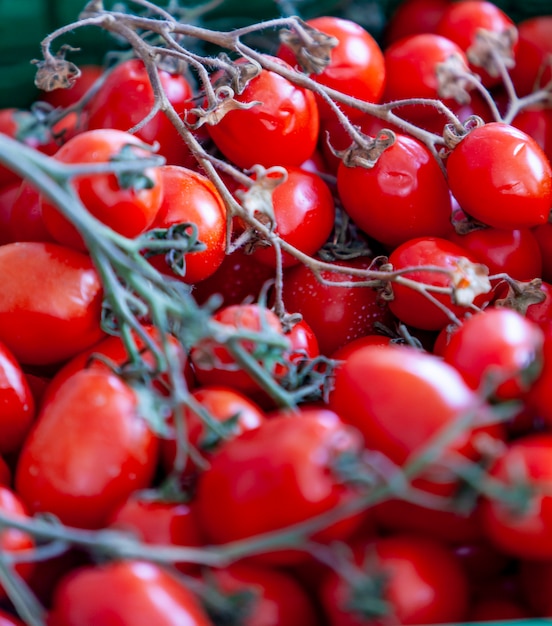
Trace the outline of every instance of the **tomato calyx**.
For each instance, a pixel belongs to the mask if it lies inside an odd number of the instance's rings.
[[[339,42],[337,38],[326,34],[301,21],[297,20],[294,31],[286,29],[280,31],[280,42],[290,48],[296,58],[299,65],[306,74],[321,74],[331,62],[331,50],[337,46]]]
[[[454,304],[467,307],[472,304],[475,298],[479,295],[491,292],[492,286],[488,276],[490,272],[485,265],[471,262],[466,257],[461,257],[457,260],[455,269],[451,272],[451,285],[452,291],[451,298]]]
[[[461,126],[460,130],[456,125],[450,124],[445,124],[443,132],[443,139],[447,150],[451,151],[473,130],[485,125],[485,121],[478,115],[470,115]]]
[[[145,189],[152,189],[156,183],[145,171],[124,170],[116,172],[117,181],[121,189],[131,189],[135,191],[139,191]],[[110,158],[110,162],[116,163],[121,162],[126,164],[130,161],[145,161],[144,155],[136,153],[136,145],[129,144],[122,147],[118,153]],[[142,144],[141,148],[155,153],[155,148],[146,144]]]
[[[435,69],[437,77],[438,85],[437,89],[440,97],[448,99],[453,99],[460,104],[468,104],[471,99],[469,92],[469,88],[474,79],[478,80],[474,73],[470,71],[464,60],[460,54],[452,54],[446,61],[437,64]]]
[[[276,219],[275,215],[272,195],[275,188],[286,181],[288,177],[288,172],[284,167],[278,166],[267,168],[257,164],[250,171],[255,177],[250,187],[245,190],[237,189],[236,194],[246,212],[251,216],[258,220],[272,231],[276,226]],[[261,236],[262,245],[267,245],[265,239]],[[255,248],[255,245],[249,247],[252,252]],[[259,236],[256,243],[259,244]]]
[[[495,301],[495,306],[507,307],[512,309],[525,316],[529,306],[543,302],[546,298],[546,294],[542,289],[542,278],[536,278],[529,281],[517,281],[507,276],[508,290],[505,296]]]
[[[476,32],[474,42],[467,51],[468,60],[475,66],[481,67],[493,78],[501,75],[501,68],[511,69],[515,64],[514,49],[518,39],[518,31],[514,25],[499,32],[495,32],[481,28]]]
[[[330,144],[330,149],[336,157],[340,158],[346,167],[363,167],[367,169],[373,168],[377,162],[381,154],[395,143],[396,139],[395,133],[389,129],[382,129],[373,137],[359,134],[361,141],[355,140],[346,150],[336,150]]]
[[[38,89],[49,92],[61,88],[67,89],[72,87],[81,74],[80,69],[72,62],[66,60],[65,55],[70,52],[79,50],[67,44],[63,44],[55,55],[47,54],[43,60],[33,60],[32,63],[37,66],[37,71],[35,77],[35,85]]]
[[[199,107],[193,108],[186,112],[186,121],[189,128],[195,131],[205,124],[213,126],[219,123],[230,111],[237,110],[246,110],[262,104],[262,102],[257,100],[248,102],[242,102],[235,99],[235,92],[229,85],[221,85],[214,90],[214,98],[207,108]],[[195,118],[195,122],[190,121]]]

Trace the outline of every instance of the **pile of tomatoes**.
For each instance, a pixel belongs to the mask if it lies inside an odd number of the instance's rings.
[[[128,40],[132,51],[109,67],[73,66],[66,47],[53,54],[54,33],[36,70],[42,97],[27,110],[0,110],[0,619],[1,625],[95,626],[128,625],[345,626],[450,623],[552,616],[552,106],[552,16],[539,16],[517,23],[487,0],[405,0],[392,16],[380,43],[360,25],[344,17],[288,18],[224,33],[183,24],[149,2],[135,3],[146,13],[114,13],[89,4],[75,28],[92,22]],[[248,45],[249,37],[277,27],[281,37],[264,51]],[[186,43],[192,36],[232,53],[207,56]]]

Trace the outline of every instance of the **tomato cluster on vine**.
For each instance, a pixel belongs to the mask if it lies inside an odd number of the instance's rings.
[[[66,57],[74,50],[49,51],[64,30],[50,35],[36,76],[43,95],[27,110],[3,109],[0,121],[0,623],[55,626],[166,624],[265,626],[390,626],[552,616],[552,402],[552,269],[550,212],[552,207],[552,17],[538,16],[517,23],[488,0],[407,0],[397,7],[380,41],[351,19],[326,15],[303,21],[292,16],[223,33],[195,27],[144,0],[145,14],[120,13],[89,5],[73,27],[95,25],[129,41],[130,51],[112,65],[75,67]],[[247,44],[248,36],[277,28],[280,36],[262,51]],[[206,56],[185,42],[194,38],[220,47],[220,55]],[[61,79],[73,88],[46,91]]]

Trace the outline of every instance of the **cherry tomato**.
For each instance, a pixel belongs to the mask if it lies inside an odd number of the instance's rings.
[[[494,545],[507,554],[524,559],[547,560],[552,559],[552,535],[551,531],[552,519],[552,496],[550,496],[550,486],[552,482],[552,436],[547,432],[528,435],[511,442],[508,447],[496,460],[489,470],[489,475],[503,487],[494,498],[488,494],[482,501],[482,521],[485,534]]]
[[[420,286],[429,285],[443,288],[452,286],[451,276],[445,273],[428,270],[416,270],[422,266],[432,266],[458,272],[462,259],[466,259],[471,263],[479,264],[479,260],[464,248],[446,239],[435,237],[419,237],[407,241],[393,250],[389,256],[389,262],[396,271],[412,267],[414,271],[403,274],[404,278],[416,281]],[[389,308],[396,317],[407,325],[426,330],[440,330],[452,320],[422,293],[409,286],[393,282],[393,298],[389,303]],[[434,298],[461,319],[469,309],[465,306],[454,304],[449,294],[431,293]],[[481,305],[489,295],[484,293],[474,298],[475,304]]]
[[[24,623],[12,614],[9,613],[2,610],[0,610],[0,626],[25,626]]]
[[[13,453],[18,451],[31,427],[35,416],[35,405],[34,398],[26,377],[20,365],[7,347],[0,342],[0,454],[6,454]]]
[[[512,125],[532,137],[542,149],[551,163],[552,161],[552,108],[541,105],[529,106],[520,111],[512,121]]]
[[[235,96],[236,101],[246,103],[261,102],[251,108],[230,110],[217,124],[207,126],[210,137],[224,156],[239,167],[250,168],[257,163],[267,168],[276,165],[286,166],[291,165],[299,166],[312,155],[316,148],[319,129],[319,119],[318,108],[313,92],[298,86],[276,73],[268,70],[262,70],[259,75],[252,79],[241,94]],[[292,69],[284,61],[278,60],[285,68]]]
[[[25,241],[30,241],[53,242],[54,239],[46,227],[42,213],[42,201],[40,193],[33,187],[29,181],[26,180],[21,183],[17,196],[14,200],[8,224],[9,238],[10,242]]]
[[[512,309],[490,307],[481,312],[465,319],[460,327],[452,333],[443,354],[443,359],[457,369],[471,388],[488,390],[493,396],[504,400],[520,397],[523,392],[527,391],[540,372],[544,335],[540,327]]]
[[[357,454],[362,448],[362,441],[357,431],[346,426],[333,411],[313,408],[300,410],[292,415],[285,411],[274,413],[257,428],[243,433],[227,442],[212,456],[210,467],[200,475],[197,491],[197,503],[200,522],[211,542],[220,543],[251,537],[257,534],[282,529],[289,525],[310,519],[334,508],[354,496],[356,489],[343,483],[336,474],[334,465],[342,454]],[[360,520],[358,515],[333,524],[315,535],[326,540],[341,538],[350,533]],[[302,559],[301,549],[267,550],[257,558],[282,563],[292,563]]]
[[[312,73],[311,78],[321,85],[338,91],[362,101],[378,103],[382,95],[385,79],[385,68],[382,50],[374,37],[365,29],[354,21],[333,16],[319,16],[306,21],[307,25],[337,40],[337,45],[330,50],[330,63],[319,73]],[[282,45],[277,54],[293,66],[297,66],[297,56],[288,46]],[[318,95],[317,100],[321,116],[326,118],[335,116],[329,105]],[[351,106],[340,104],[340,107],[350,119],[356,119],[363,113]]]
[[[546,222],[531,229],[538,242],[542,258],[542,273],[540,274],[545,281],[552,282],[552,222]]]
[[[135,237],[150,227],[160,208],[163,196],[163,189],[159,168],[150,167],[135,177],[130,183],[124,182],[113,173],[75,176],[72,180],[72,185],[84,206],[94,216],[117,232],[127,237]],[[151,155],[144,144],[132,134],[111,128],[86,131],[75,136],[59,149],[54,158],[64,163],[72,164],[87,163],[105,163],[118,158],[123,158],[126,152],[128,158],[146,158]],[[42,212],[46,228],[58,242],[86,251],[86,246],[82,237],[74,225],[47,201],[43,201]]]
[[[428,33],[435,33],[437,25],[443,12],[449,5],[449,0],[406,0],[395,7],[386,24],[384,30],[385,48],[404,37],[417,34]]]
[[[67,89],[62,88],[47,92],[40,92],[39,99],[50,104],[54,107],[65,108],[77,103],[89,90],[104,73],[102,66],[94,64],[83,64],[79,66],[80,74],[71,87]]]
[[[393,624],[420,624],[460,622],[466,618],[469,601],[467,580],[459,562],[449,550],[437,541],[428,537],[406,534],[399,534],[353,544],[353,560],[358,569],[352,572],[350,580],[339,576],[338,572],[330,572],[321,585],[320,596],[331,626],[353,626]],[[381,581],[374,586],[374,580]]]
[[[502,122],[491,122],[470,131],[451,152],[447,160],[447,169],[450,188],[460,206],[467,214],[486,225],[498,228],[514,229],[537,226],[547,221],[552,203],[552,169],[545,154],[535,140],[522,131]]]
[[[226,236],[226,208],[220,195],[211,181],[205,176],[192,170],[177,165],[165,165],[160,168],[161,180],[163,188],[163,202],[150,228],[167,228],[182,223],[193,223],[197,229],[197,239],[204,245],[204,249],[186,254],[184,261],[185,269],[182,281],[192,284],[208,278],[219,268],[225,258]],[[151,257],[152,264],[163,273],[175,275],[163,256]]]
[[[491,38],[501,40],[505,45],[505,53],[501,51],[511,62],[515,58],[517,39],[514,23],[511,18],[494,3],[484,0],[465,0],[460,3],[450,3],[443,13],[436,28],[436,32],[458,44],[467,55],[470,62],[471,69],[480,76],[483,84],[487,87],[495,86],[501,83],[501,75],[489,52],[485,51],[480,52],[478,38],[484,30]]]
[[[13,240],[9,231],[9,226],[14,203],[19,193],[21,185],[20,181],[16,180],[0,187],[0,245],[12,242]]]
[[[316,626],[319,622],[312,600],[298,581],[286,571],[253,563],[237,562],[225,567],[206,570],[203,578],[207,586],[207,612],[212,616],[214,623],[238,623],[242,626],[291,626]],[[209,606],[208,595],[210,589],[228,599],[227,604]],[[244,597],[240,604],[238,594],[252,594]]]
[[[297,167],[287,166],[286,170],[287,174],[284,181],[275,188],[272,194],[272,199],[275,223],[274,231],[286,242],[305,254],[314,255],[327,240],[334,226],[335,214],[335,206],[331,190],[324,180],[316,174]],[[262,239],[256,247],[254,243],[254,259],[272,267],[277,267],[277,257],[272,247],[266,247]],[[282,254],[282,267],[289,267],[300,263],[300,261],[285,251]]]
[[[9,348],[20,363],[35,365],[60,363],[99,341],[105,335],[100,327],[102,296],[102,286],[98,275],[89,257],[81,252],[52,243],[30,242],[15,242],[0,247],[0,271],[3,278],[0,300],[0,340]]]
[[[110,71],[101,87],[87,105],[88,129],[117,129],[128,132],[149,114],[154,104],[154,93],[144,63],[139,59],[128,59],[121,62]],[[168,164],[191,166],[196,163],[188,148],[173,124],[164,112],[160,111],[135,133],[136,137],[150,145],[158,144],[159,148],[158,152],[167,159]],[[158,69],[159,80],[166,97],[178,115],[183,115],[186,109],[191,107],[192,89],[186,77],[180,73],[172,74],[163,69]]]
[[[360,280],[356,277],[335,271],[324,270],[320,273],[324,280],[337,284],[320,283],[315,274],[304,264],[285,270],[283,293],[284,305],[289,313],[300,313],[316,335],[321,353],[328,356],[352,340],[364,335],[372,333],[377,323],[390,323],[391,319],[387,306],[380,299],[376,290],[370,288],[344,287],[337,283]],[[361,257],[351,261],[337,261],[336,265],[358,269],[366,268],[371,264],[371,259]]]
[[[259,406],[245,395],[230,387],[220,386],[205,386],[192,391],[192,397],[212,420],[218,423],[219,431],[209,426],[204,417],[195,413],[189,406],[184,409],[184,428],[187,445],[196,450],[204,464],[195,461],[196,457],[188,456],[186,470],[188,474],[194,470],[198,472],[208,467],[208,460],[215,450],[226,441],[248,430],[258,427],[265,418],[264,413]],[[173,419],[172,424],[172,435],[162,441],[162,453],[165,466],[168,470],[172,469],[177,451],[176,428]]]
[[[421,142],[407,135],[397,134],[394,142],[381,153],[373,167],[358,165],[351,167],[342,162],[338,169],[337,182],[339,195],[346,211],[358,227],[369,236],[388,247],[393,248],[409,239],[420,236],[445,236],[451,229],[451,200],[447,183],[435,159]]]
[[[18,492],[32,512],[51,512],[66,524],[84,528],[101,528],[118,505],[136,490],[149,487],[156,467],[158,452],[158,440],[140,413],[137,393],[115,374],[98,368],[78,371],[62,385],[51,399],[43,404],[35,425],[25,442],[18,460],[15,480]]]
[[[154,624],[161,626],[212,626],[199,601],[191,590],[162,566],[150,562],[135,560],[116,560],[99,565],[92,565],[80,568],[68,574],[63,578],[55,591],[53,605],[49,615],[48,626],[97,626],[101,624]]]
[[[509,72],[517,92],[519,96],[525,96],[546,85],[552,77],[549,61],[549,56],[552,52],[552,15],[537,15],[523,20],[517,24],[518,38],[518,45],[515,57],[515,65]]]

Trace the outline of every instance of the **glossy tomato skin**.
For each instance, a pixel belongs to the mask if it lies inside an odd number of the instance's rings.
[[[0,246],[0,270],[3,276],[0,297],[0,338],[21,364],[40,365],[60,363],[100,340],[104,335],[100,326],[102,298],[103,294],[100,279],[89,257],[81,252],[56,244],[36,242],[17,242]]]
[[[552,169],[545,154],[535,140],[522,131],[502,122],[492,122],[471,130],[451,152],[446,163],[450,188],[461,208],[475,219],[495,228],[516,228],[534,227],[547,221],[552,203]]]
[[[538,104],[533,106],[529,106],[520,111],[512,121],[512,125],[532,137],[542,149],[551,163],[552,161],[552,108]]]
[[[372,168],[366,168],[359,165],[350,168],[343,161],[338,169],[337,182],[339,195],[346,211],[357,225],[366,234],[389,248],[393,248],[409,239],[420,236],[445,236],[451,229],[451,201],[448,186],[436,160],[421,142],[407,135],[397,134],[394,143],[384,150]]]
[[[295,85],[285,78],[269,70],[262,70],[259,75],[250,81],[243,92],[235,97],[237,101],[247,103],[257,101],[263,103],[248,109],[230,111],[217,124],[208,126],[209,135],[224,156],[238,166],[244,168],[250,168],[257,163],[265,167],[294,165],[298,166],[311,157],[316,148],[319,129],[319,117],[318,108],[313,92]],[[277,61],[290,69],[283,60]]]
[[[33,187],[29,181],[24,180],[21,184],[16,198],[13,204],[11,213],[8,224],[9,242],[26,241],[34,241],[51,242],[55,241],[45,225],[42,213],[42,199],[40,193]]]
[[[330,64],[320,74],[312,74],[311,78],[321,85],[331,88],[363,101],[378,103],[381,97],[385,81],[385,66],[382,51],[374,37],[360,25],[350,20],[332,16],[319,16],[306,21],[309,26],[336,39],[338,44],[330,50]],[[295,67],[297,63],[294,53],[284,45],[277,51],[279,56]],[[321,117],[334,117],[334,113],[323,99],[317,96],[317,100]],[[350,119],[358,119],[363,113],[350,105],[339,105]]]
[[[435,32],[438,23],[444,10],[449,6],[448,0],[406,0],[399,5],[394,10],[386,24],[384,32],[385,48],[404,37],[416,34]]]
[[[7,347],[0,343],[0,431],[2,435],[0,439],[0,454],[10,454],[18,451],[31,427],[35,416],[35,401],[27,379],[20,365]]]
[[[546,561],[552,559],[552,499],[549,488],[552,481],[552,437],[549,432],[528,435],[511,442],[509,446],[490,468],[490,476],[499,481],[515,495],[517,486],[518,499],[505,503],[487,496],[482,503],[482,522],[485,533],[491,543],[507,554],[524,559]]]
[[[88,129],[104,129],[109,128],[129,131],[149,114],[154,104],[154,94],[143,62],[139,59],[128,59],[120,63],[110,71],[104,83],[87,106],[88,120]],[[166,158],[168,164],[191,166],[195,162],[182,138],[167,116],[163,112],[159,112],[148,123],[136,132],[136,136],[149,145],[159,144],[159,154]],[[192,88],[186,77],[181,74],[173,74],[161,69],[158,72],[160,82],[167,98],[178,114],[183,115],[186,109],[191,106]]]
[[[337,284],[320,283],[313,272],[304,264],[287,269],[284,276],[283,299],[288,313],[299,312],[316,335],[321,353],[329,356],[339,348],[356,338],[372,333],[377,322],[385,324],[391,323],[392,318],[386,304],[381,301],[376,290],[368,288],[344,287],[336,283],[357,279],[350,274],[324,270],[320,273],[324,279]],[[371,262],[370,258],[361,257],[350,261],[337,261],[336,264],[357,269],[367,268]]]
[[[345,422],[358,429],[372,448],[377,449],[398,465],[403,465],[411,455],[419,453],[437,433],[463,415],[476,410],[479,400],[454,368],[437,357],[408,346],[372,346],[358,347],[335,370],[334,385],[329,397],[329,407],[339,414]],[[467,428],[450,446],[459,451],[468,447],[471,434]],[[484,414],[480,409],[479,416]]]
[[[515,27],[511,18],[494,3],[484,0],[465,0],[461,3],[450,3],[443,13],[436,27],[436,32],[440,35],[448,38],[458,44],[471,60],[469,51],[476,44],[478,31],[482,29],[492,34],[492,36],[507,39],[509,31],[513,31]],[[496,86],[502,82],[497,68],[493,67],[486,68],[471,61],[470,66],[473,71],[480,76],[483,83],[486,87]],[[511,58],[514,59],[517,46],[514,35],[510,49]]]
[[[226,234],[226,208],[220,195],[212,182],[205,176],[190,169],[175,165],[166,165],[159,168],[163,189],[163,202],[150,228],[167,228],[180,223],[193,223],[197,228],[197,239],[205,246],[204,250],[187,254],[185,258],[185,273],[182,280],[188,284],[193,284],[211,276],[223,262],[225,256]],[[162,256],[151,257],[152,264],[163,273],[176,276]]]
[[[77,569],[64,577],[55,591],[52,609],[48,617],[48,626],[114,626],[118,624],[154,624],[161,626],[213,626],[194,594],[170,573],[159,565],[144,561],[130,560],[115,560],[101,565],[92,565]]]
[[[95,217],[117,232],[129,238],[137,236],[150,227],[160,208],[163,196],[163,190],[159,170],[155,166],[144,169],[143,175],[150,181],[146,186],[123,186],[114,173],[75,176],[72,180],[72,185],[84,206]],[[64,163],[72,164],[87,163],[106,163],[115,158],[122,157],[121,151],[132,145],[131,153],[133,157],[149,158],[151,154],[140,140],[133,135],[124,131],[109,128],[86,131],[75,136],[57,151],[54,158]],[[55,206],[45,200],[42,204],[42,214],[47,229],[56,241],[85,251],[86,247],[81,235],[73,224],[59,212]]]
[[[341,482],[332,469],[340,454],[358,454],[362,448],[362,439],[357,431],[346,426],[335,413],[323,408],[300,409],[297,413],[275,412],[256,429],[250,430],[229,441],[213,455],[210,467],[200,475],[197,492],[197,500],[199,519],[210,541],[217,544],[250,537],[260,533],[278,530],[329,511],[354,496],[356,489]],[[358,515],[333,524],[315,534],[322,540],[342,538],[350,533],[361,521]],[[300,549],[288,549],[276,552],[268,550],[254,558],[268,562],[295,563],[306,557]],[[224,516],[218,514],[224,509]]]
[[[353,590],[335,571],[328,574],[321,587],[321,599],[331,626],[345,626],[418,624],[444,623],[461,621],[466,617],[469,601],[467,579],[457,559],[447,548],[437,541],[426,536],[411,534],[399,534],[353,544],[354,559],[366,578],[366,588],[363,593],[361,579],[356,581],[360,586],[354,598],[359,606],[364,599],[365,613],[348,610],[347,605],[353,601]],[[381,612],[370,610],[370,592],[374,600],[385,601],[387,610]],[[383,581],[380,587],[373,585],[374,579]]]
[[[286,242],[305,254],[314,255],[328,239],[334,225],[335,215],[335,205],[331,190],[326,182],[318,175],[298,167],[286,166],[287,178],[273,190],[272,196],[275,224],[275,231]],[[278,265],[274,248],[261,245],[254,250],[253,258],[274,269]],[[283,267],[290,267],[301,262],[287,252],[283,251],[282,256]]]
[[[413,272],[404,273],[404,277],[423,284],[441,287],[451,287],[450,277],[444,273],[415,269],[424,266],[434,266],[453,271],[457,270],[460,259],[464,258],[472,263],[479,264],[479,259],[462,247],[446,239],[437,237],[419,237],[408,240],[393,250],[389,256],[389,261],[395,270],[413,267]],[[406,285],[393,283],[393,298],[389,303],[389,308],[394,315],[405,324],[424,330],[440,330],[450,323],[451,319],[425,296]],[[434,293],[433,296],[461,319],[468,311],[467,307],[453,304],[450,295]],[[491,297],[487,294],[483,294],[475,298],[475,303],[480,305]]]
[[[517,24],[518,36],[518,46],[516,52],[516,64],[510,71],[510,75],[519,96],[524,96],[547,84],[551,77],[551,70],[547,63],[547,57],[552,51],[552,15],[538,15],[521,21]]]
[[[444,360],[454,366],[462,375],[467,384],[474,389],[484,389],[488,385],[488,390],[493,396],[503,400],[517,398],[526,392],[539,374],[544,340],[544,333],[538,325],[512,309],[489,307],[482,312],[475,314],[464,320],[461,326],[451,335],[443,354]]]
[[[158,440],[140,414],[136,393],[115,374],[103,370],[91,369],[78,372],[64,383],[50,400],[43,404],[35,425],[25,442],[18,460],[15,479],[17,490],[32,512],[52,512],[64,523],[84,528],[100,528],[115,508],[135,490],[149,487],[155,470],[158,456]]]
[[[206,570],[204,580],[229,600],[240,592],[253,594],[250,603],[246,600],[242,611],[235,610],[234,620],[239,620],[240,626],[307,626],[317,626],[319,622],[313,601],[294,576],[282,569],[242,561],[220,568]],[[216,608],[214,614],[214,622],[218,624]],[[231,605],[228,613],[232,615]]]

